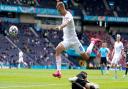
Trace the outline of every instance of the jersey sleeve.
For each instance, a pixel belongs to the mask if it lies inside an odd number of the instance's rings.
[[[69,12],[67,15],[66,13],[65,20],[66,21],[71,21],[73,18],[71,14]]]

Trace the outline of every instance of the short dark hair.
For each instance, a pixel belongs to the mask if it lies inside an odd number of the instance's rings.
[[[84,71],[79,72],[86,75],[88,74]]]
[[[87,73],[83,71],[81,71],[77,76],[78,78],[83,79],[87,78]]]

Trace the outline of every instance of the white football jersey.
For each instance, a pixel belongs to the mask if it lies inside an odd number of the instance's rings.
[[[115,42],[114,47],[114,54],[121,55],[121,52],[123,48],[124,50],[123,43],[122,42]]]
[[[23,58],[23,52],[21,51],[19,51],[19,58]]]
[[[63,28],[63,39],[66,40],[71,40],[69,41],[73,40],[71,41],[76,40],[78,40],[77,35],[75,30],[75,26],[74,22],[73,17],[69,11],[67,11],[66,15],[63,17],[62,24],[66,22],[66,21],[70,21],[67,26]]]

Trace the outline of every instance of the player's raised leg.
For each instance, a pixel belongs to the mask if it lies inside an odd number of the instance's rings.
[[[85,60],[89,59],[91,53],[96,42],[101,41],[100,39],[96,38],[91,38],[91,42],[86,51],[87,52],[81,53],[81,55],[83,60]]]
[[[87,49],[86,52],[86,53],[90,54],[91,53],[94,46],[96,42],[101,41],[100,39],[96,38],[91,38],[91,40],[90,44]]]

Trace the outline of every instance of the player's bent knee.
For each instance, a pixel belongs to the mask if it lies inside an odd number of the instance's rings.
[[[56,53],[60,53],[64,51],[65,49],[65,48],[61,43],[57,45],[59,46],[56,47]]]

